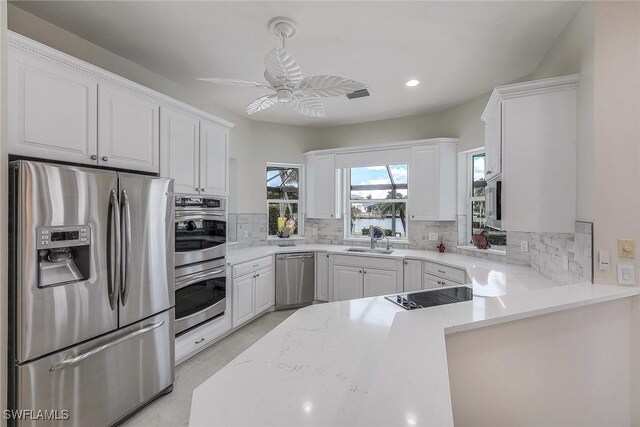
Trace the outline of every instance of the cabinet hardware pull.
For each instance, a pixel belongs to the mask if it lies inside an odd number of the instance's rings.
[[[102,159],[104,161],[108,161],[108,156],[103,156]]]
[[[197,340],[196,339],[195,344],[199,344],[205,341],[205,338],[201,338]]]
[[[94,154],[89,157],[93,160],[97,160],[98,158],[98,156]]]
[[[485,176],[486,175],[492,174],[492,172],[493,171],[489,170],[485,172]]]
[[[439,270],[437,271],[443,274],[446,274],[446,272],[442,270],[437,269]]]

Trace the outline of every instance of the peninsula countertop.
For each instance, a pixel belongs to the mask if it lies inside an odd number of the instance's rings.
[[[445,339],[447,334],[637,295],[640,289],[582,283],[563,286],[550,284],[533,275],[524,274],[531,269],[504,265],[457,255],[426,253],[425,258],[471,269],[475,297],[471,301],[417,310],[406,311],[381,297],[377,297],[314,305],[299,310],[196,389],[193,395],[190,422],[191,426],[228,425],[453,425]],[[503,279],[488,278],[493,287],[497,283],[504,283],[504,292],[486,296],[475,294],[475,289],[482,289],[481,279],[488,273],[474,273],[475,269],[505,274]],[[325,249],[318,245],[299,245],[293,250],[336,250],[334,245]],[[416,256],[414,251],[397,250],[396,255]],[[421,366],[410,375],[403,374],[403,368]],[[527,292],[510,292],[512,286],[520,290],[533,289]]]

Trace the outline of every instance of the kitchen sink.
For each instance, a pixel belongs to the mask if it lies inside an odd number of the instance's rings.
[[[385,254],[389,254],[393,253],[394,249],[379,249],[361,248],[351,247],[353,248],[349,248],[345,251],[349,252],[362,253]]]

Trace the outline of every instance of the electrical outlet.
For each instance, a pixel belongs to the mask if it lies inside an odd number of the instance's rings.
[[[438,234],[436,233],[429,233],[429,240],[432,241],[437,241],[438,239]]]
[[[564,270],[568,270],[569,268],[569,262],[568,257],[567,255],[563,255],[563,268]]]
[[[522,252],[528,252],[529,250],[529,248],[528,241],[521,241],[520,243],[520,247]]]
[[[312,234],[313,236],[317,236],[317,232],[318,230],[317,228],[313,228],[312,230]]]
[[[246,231],[244,233],[244,238],[249,238],[249,233],[250,232]]]

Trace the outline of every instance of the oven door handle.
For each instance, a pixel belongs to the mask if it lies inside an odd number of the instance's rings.
[[[175,290],[178,290],[184,287],[206,278],[213,278],[218,275],[225,272],[227,268],[222,268],[220,269],[208,271],[201,273],[190,275],[175,281]]]
[[[193,211],[185,212],[175,211],[175,217],[176,221],[180,220],[193,219],[206,219],[217,220],[219,221],[224,219],[225,214],[221,212],[203,212]]]

